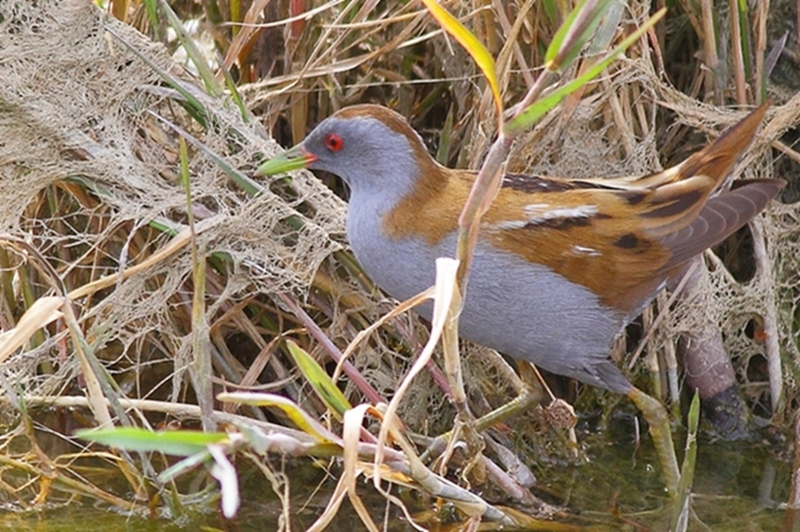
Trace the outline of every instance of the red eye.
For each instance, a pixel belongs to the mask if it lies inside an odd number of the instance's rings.
[[[325,144],[328,149],[334,152],[340,151],[343,147],[343,142],[342,138],[338,135],[334,133],[329,133],[325,140]]]

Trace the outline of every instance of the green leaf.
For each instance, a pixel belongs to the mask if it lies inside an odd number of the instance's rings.
[[[609,3],[605,12],[586,49],[586,56],[596,56],[605,51],[611,44],[620,26],[621,19],[625,13],[626,7],[626,3],[622,0],[616,0]]]
[[[187,110],[194,119],[205,129],[213,117],[210,116],[207,109],[188,89],[184,87],[184,83],[159,67],[148,57],[126,40],[110,26],[104,25],[104,30],[115,37],[130,51],[146,64],[173,89],[174,89],[181,98],[173,96],[174,99]]]
[[[160,473],[157,477],[158,481],[164,483],[171,481],[181,475],[193,470],[211,459],[211,455],[207,448],[201,452],[195,453],[180,460]]]
[[[613,0],[584,0],[571,11],[567,18],[557,31],[545,55],[545,69],[558,72],[562,71],[571,64],[591,37],[607,10]]]
[[[681,467],[681,473],[673,505],[670,529],[671,531],[686,530],[690,513],[691,493],[695,471],[698,448],[697,435],[700,411],[700,401],[699,392],[695,390],[687,418],[687,430],[684,460]]]
[[[515,135],[533,125],[536,121],[570,94],[584,85],[600,74],[615,60],[623,54],[626,50],[663,17],[666,12],[666,8],[662,8],[634,32],[625,39],[601,61],[591,67],[582,75],[535,102],[511,121],[506,124],[505,132],[510,135]]]
[[[158,28],[159,22],[157,8],[156,4],[157,0],[143,0],[143,4],[144,4],[150,25],[154,28]]]
[[[348,400],[331,379],[325,370],[303,349],[293,341],[287,339],[286,343],[290,353],[296,364],[316,393],[335,414],[340,421],[344,412],[352,408]]]
[[[283,411],[298,428],[322,443],[337,443],[339,438],[304,411],[294,402],[284,397],[273,394],[246,392],[225,392],[217,395],[218,400],[225,402],[233,402],[250,405],[266,407],[276,407]]]
[[[168,22],[174,31],[179,41],[186,51],[187,55],[195,66],[200,77],[204,82],[207,93],[214,97],[220,97],[223,93],[223,88],[217,79],[207,62],[204,56],[198,48],[193,38],[187,33],[181,20],[178,16],[172,9],[166,0],[160,0],[160,5],[163,12],[166,16]]]
[[[187,456],[206,451],[206,445],[221,443],[228,440],[228,435],[224,433],[207,433],[199,431],[188,431],[182,430],[157,432],[137,427],[119,427],[121,428],[81,430],[76,431],[75,435],[80,438],[125,450],[145,452],[161,452],[165,454],[179,456]]]
[[[147,109],[147,113],[180,135],[196,148],[202,152],[247,193],[253,195],[261,193],[262,189],[261,185],[251,179],[232,165],[224,158],[217,154],[204,143],[197,139],[182,128],[156,113]]]

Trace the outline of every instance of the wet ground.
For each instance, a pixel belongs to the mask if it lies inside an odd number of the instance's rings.
[[[564,508],[564,512],[552,525],[554,530],[567,524],[569,530],[668,530],[673,510],[671,501],[665,494],[646,439],[638,446],[616,428],[604,436],[583,436],[589,462],[571,466],[553,463],[531,467],[539,479],[538,495]],[[782,505],[788,498],[792,463],[777,456],[772,445],[763,441],[731,443],[701,439],[688,530],[739,531],[765,531],[794,530]],[[40,512],[7,511],[0,514],[0,530],[89,532],[115,530],[155,531],[206,530],[266,531],[277,530],[282,511],[281,503],[261,474],[240,464],[243,504],[236,519],[226,522],[215,509],[203,511],[192,510],[176,521],[168,517],[125,514],[78,500]],[[307,460],[284,461],[275,457],[270,466],[285,472],[293,498],[289,515],[293,530],[304,530],[312,524],[328,502],[335,482],[321,467],[310,465]],[[402,514],[375,493],[368,482],[362,482],[359,489],[377,524],[389,530],[413,530]],[[365,530],[348,502],[344,502],[329,530]],[[432,502],[413,492],[395,491],[417,516],[429,516]],[[439,515],[445,515],[444,524],[429,520],[428,527],[440,530],[458,530],[458,518],[444,510]],[[185,508],[194,508],[190,501],[184,501]],[[197,504],[206,508],[214,504]]]

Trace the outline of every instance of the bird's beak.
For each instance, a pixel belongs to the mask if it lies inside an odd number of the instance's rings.
[[[308,168],[310,164],[317,160],[317,157],[305,150],[301,143],[284,153],[273,158],[265,162],[259,166],[255,173],[258,176],[268,176],[291,171],[303,168]]]

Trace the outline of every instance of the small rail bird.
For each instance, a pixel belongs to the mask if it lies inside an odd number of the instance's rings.
[[[493,204],[482,219],[459,325],[460,336],[561,375],[632,397],[652,426],[667,420],[661,405],[632,386],[608,356],[612,342],[630,320],[636,317],[663,287],[682,272],[687,261],[726,238],[758,214],[786,183],[778,179],[739,181],[730,190],[724,185],[737,161],[750,144],[766,112],[768,104],[760,106],[702,150],[672,168],[648,176],[607,179],[567,179],[537,176],[507,175]],[[341,177],[351,190],[346,231],[354,254],[372,280],[388,294],[402,301],[432,286],[436,257],[455,255],[459,216],[477,173],[443,167],[430,156],[420,136],[400,114],[378,105],[357,105],[340,110],[320,123],[298,146],[261,166],[257,173],[264,176],[288,165],[327,171]],[[421,316],[431,318],[432,304],[416,307]],[[666,465],[668,478],[678,473],[675,464]]]

